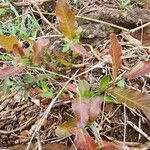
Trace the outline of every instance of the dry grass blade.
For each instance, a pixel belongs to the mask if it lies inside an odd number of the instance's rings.
[[[150,119],[150,95],[145,93],[141,93],[141,92],[130,89],[123,89],[118,87],[114,87],[116,88],[108,89],[107,92],[115,97],[116,97],[117,101],[120,103],[124,103],[130,107],[135,108],[141,109],[147,117],[148,118]]]
[[[71,9],[68,3],[64,0],[57,0],[56,5],[56,17],[58,21],[59,25],[59,28],[64,35],[70,40],[73,40],[75,38],[76,34],[77,23],[75,15]]]
[[[110,36],[111,44],[110,50],[109,52],[112,58],[112,73],[113,79],[115,82],[120,66],[121,68],[121,62],[122,48],[115,34],[113,32]]]

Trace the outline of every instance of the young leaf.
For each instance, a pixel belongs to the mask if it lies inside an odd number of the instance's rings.
[[[74,118],[69,119],[68,121],[66,121],[62,124],[58,126],[57,127],[55,131],[55,134],[59,137],[67,137],[71,136],[72,132],[71,134],[71,129],[75,127],[76,127],[76,123]]]
[[[105,75],[101,80],[99,86],[99,92],[100,94],[104,92],[106,89],[110,81],[110,76],[109,75]]]
[[[0,47],[4,48],[5,49],[7,50],[5,51],[9,51],[9,52],[13,50],[14,43],[15,44],[19,44],[19,43],[18,39],[14,36],[10,36],[0,35]]]
[[[89,115],[90,101],[88,100],[73,100],[72,103],[72,108],[75,115],[76,123],[77,123],[77,127],[85,128],[84,127],[86,126],[89,119]]]
[[[84,47],[83,47],[81,43],[72,43],[71,46],[72,50],[73,50],[78,53],[85,57],[90,57],[91,55],[91,53],[90,55]]]
[[[129,80],[138,78],[139,77],[150,73],[150,61],[147,61],[143,62],[139,62],[130,72],[126,74],[126,76]]]
[[[79,96],[82,98],[86,97],[86,96],[90,89],[88,82],[85,80],[79,80],[78,87],[79,92]]]
[[[0,69],[0,80],[4,79],[9,76],[17,74],[23,70],[25,68],[22,66],[11,66],[9,67],[5,67],[7,68]]]
[[[116,100],[120,103],[124,103],[130,107],[135,108],[141,109],[148,118],[150,119],[150,95],[145,93],[141,93],[141,92],[130,89],[124,89],[117,87],[111,89],[110,90],[109,88],[107,92],[111,94],[112,96],[116,97]]]
[[[77,148],[77,149],[82,150],[96,150],[96,142],[95,144],[94,140],[85,129],[77,129],[75,133],[75,138],[74,143]]]
[[[116,80],[118,73],[119,69],[121,66],[121,62],[122,48],[118,40],[116,35],[113,33],[111,33],[110,36],[111,46],[109,52],[111,56],[112,60],[112,73],[113,81],[117,81]]]
[[[100,114],[101,110],[101,104],[102,102],[100,98],[98,97],[96,97],[91,100],[91,101],[89,113],[89,118],[90,122],[91,122],[95,121],[98,115]]]
[[[59,27],[60,31],[70,40],[72,40],[76,37],[77,23],[76,18],[74,13],[71,9],[69,5],[66,0],[57,0],[56,5],[56,12],[55,10],[57,21],[58,19]]]
[[[41,64],[42,61],[43,51],[46,47],[47,49],[48,43],[49,45],[49,40],[47,39],[38,39],[33,46],[33,63],[36,64]]]

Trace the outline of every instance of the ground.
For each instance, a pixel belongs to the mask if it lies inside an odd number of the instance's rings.
[[[56,128],[60,125],[74,116],[71,105],[71,101],[76,99],[76,93],[68,87],[69,90],[63,90],[66,81],[71,81],[72,85],[77,85],[78,80],[85,79],[89,84],[91,91],[96,91],[102,78],[105,74],[112,76],[112,69],[111,60],[109,52],[110,44],[110,34],[114,33],[117,35],[119,42],[122,47],[122,66],[119,71],[118,80],[121,80],[124,87],[148,94],[149,102],[150,86],[150,77],[148,74],[129,81],[125,76],[138,62],[150,61],[150,1],[133,0],[124,7],[120,0],[76,0],[78,1],[69,0],[70,5],[77,16],[78,26],[82,28],[81,37],[80,41],[91,55],[87,58],[81,56],[70,52],[64,55],[62,51],[64,43],[64,37],[59,29],[55,14],[56,2],[52,0],[20,1],[22,0],[9,1],[1,0],[0,6],[3,10],[2,12],[0,8],[0,35],[14,35],[21,41],[22,47],[27,51],[31,51],[28,47],[30,42],[29,37],[37,40],[46,38],[50,41],[48,47],[44,52],[41,66],[29,66],[20,72],[11,76],[2,79],[2,74],[0,77],[0,149],[7,149],[14,150],[25,149],[31,140],[30,149],[60,150],[71,149],[75,149],[74,142],[74,135],[67,137],[59,137],[56,133]],[[91,129],[87,129],[88,132],[98,144],[97,140],[100,136],[100,141],[106,141],[118,145],[122,149],[144,150],[149,149],[150,143],[150,121],[143,111],[139,109],[133,108],[125,104],[119,104],[103,101],[101,104],[101,112],[94,122],[94,129],[98,134],[97,138]],[[0,46],[0,69],[16,64],[12,60],[12,53]],[[38,124],[45,112],[48,112],[47,119],[44,120],[38,133],[30,140]],[[31,62],[27,59],[22,59],[27,64]],[[119,148],[114,146],[112,149],[119,149]],[[55,104],[51,103],[56,99]],[[46,111],[48,107],[51,111]],[[130,30],[130,34],[126,33]],[[86,16],[85,18],[80,16]],[[102,149],[108,149],[106,147]]]

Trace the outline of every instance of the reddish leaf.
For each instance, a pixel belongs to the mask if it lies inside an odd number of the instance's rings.
[[[89,57],[91,56],[91,53],[90,55],[84,47],[83,47],[81,43],[72,43],[71,46],[72,50],[73,50],[78,53],[82,55],[82,56]]]
[[[55,134],[59,137],[68,137],[72,135],[72,134],[71,130],[72,132],[72,128],[76,127],[75,119],[73,118],[69,119],[68,121],[66,121],[62,124],[58,126],[57,127],[55,131]]]
[[[69,83],[68,83],[66,87],[66,89],[70,90],[68,91],[76,92],[76,88],[77,88],[75,84]],[[67,83],[64,82],[59,83],[62,85],[60,86],[63,86]]]
[[[121,103],[124,103],[130,107],[135,108],[141,109],[148,118],[150,119],[150,95],[145,93],[141,93],[141,92],[130,89],[124,89],[117,87],[114,88],[110,89],[107,90],[108,94],[109,92],[112,96],[116,97],[116,100]]]
[[[10,36],[0,35],[0,47],[4,48],[5,49],[7,50],[5,51],[12,51],[13,49],[14,44],[19,44],[19,43],[18,39],[14,36]]]
[[[95,121],[98,115],[100,114],[101,110],[101,104],[102,102],[100,98],[98,97],[96,97],[92,99],[91,102],[90,109],[89,113],[90,121],[91,122]]]
[[[33,63],[36,64],[41,64],[42,61],[43,51],[46,47],[47,49],[48,43],[49,45],[49,40],[47,39],[38,39],[33,46]]]
[[[76,131],[74,143],[78,150],[96,150],[96,142],[95,144],[94,140],[85,129],[80,129],[76,130]]]
[[[139,62],[128,74],[127,72],[127,76],[126,74],[127,78],[131,80],[131,79],[135,79],[139,77],[150,73],[150,61],[146,61],[144,62]]]
[[[72,108],[75,115],[76,123],[77,121],[77,126],[83,128],[86,126],[89,119],[89,115],[90,101],[88,100],[73,100],[72,103]]]
[[[70,40],[73,40],[74,39],[76,35],[77,23],[76,18],[74,13],[71,9],[69,5],[66,0],[57,0],[56,5],[56,17],[58,21],[59,24],[59,28],[64,35]]]
[[[15,44],[14,43],[12,52],[16,58],[22,58],[25,54],[23,49],[20,45],[19,47],[19,44]]]
[[[111,46],[109,52],[111,56],[112,60],[112,76],[114,81],[115,81],[120,67],[121,67],[121,62],[122,48],[115,34],[114,33],[110,34],[110,36]]]
[[[9,66],[11,67],[7,67],[0,70],[0,80],[4,79],[9,76],[18,74],[20,72],[25,68],[22,66]]]

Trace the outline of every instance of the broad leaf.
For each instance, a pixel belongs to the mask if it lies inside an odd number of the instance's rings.
[[[104,92],[106,89],[110,81],[110,76],[109,75],[105,75],[101,80],[99,86],[99,92],[100,94]]]
[[[9,67],[5,67],[7,68],[0,69],[0,80],[4,79],[9,76],[15,75],[22,71],[24,68],[23,66],[11,66]]]
[[[65,121],[65,122],[58,126],[57,127],[55,131],[55,134],[59,137],[68,137],[72,135],[71,129],[75,127],[76,127],[76,123],[74,118],[72,118],[67,121]]]
[[[76,123],[77,123],[77,127],[79,127],[83,128],[87,125],[89,118],[90,101],[88,100],[83,100],[79,99],[81,100],[73,100],[72,103],[72,108],[75,115]]]
[[[130,89],[123,89],[118,87],[114,87],[116,88],[109,89],[107,92],[111,94],[112,96],[116,97],[116,100],[120,103],[124,103],[130,107],[135,108],[141,109],[148,118],[150,119],[150,95],[145,93],[141,93],[141,92]]]
[[[77,148],[77,149],[82,150],[96,150],[96,144],[94,140],[85,129],[76,129],[74,143]]]
[[[49,45],[49,40],[47,39],[38,39],[33,46],[33,63],[36,64],[41,64],[42,61],[43,51],[46,47],[47,49],[48,43]]]
[[[91,53],[90,55],[84,47],[83,47],[81,43],[72,43],[71,46],[72,50],[73,50],[78,53],[85,57],[90,57],[91,55]]]
[[[126,77],[131,80],[131,79],[135,79],[139,77],[150,73],[150,61],[146,61],[144,62],[140,62],[128,73],[127,73]]]
[[[69,5],[66,0],[57,0],[56,5],[56,17],[58,21],[59,25],[59,28],[62,33],[70,40],[72,40],[76,37],[77,23],[76,18],[74,13],[71,9]]]
[[[116,35],[113,33],[111,34],[110,35],[111,46],[109,52],[111,56],[112,60],[112,73],[113,81],[117,81],[116,80],[118,73],[119,69],[121,66],[121,62],[122,48],[118,40]]]
[[[98,115],[100,114],[101,110],[101,104],[102,102],[100,98],[98,97],[96,97],[91,100],[91,101],[89,113],[89,118],[90,122],[91,122],[95,121]]]
[[[12,51],[13,49],[14,44],[19,44],[19,43],[18,39],[14,36],[10,36],[0,35],[0,47],[4,48],[5,49],[7,50],[5,51]]]

